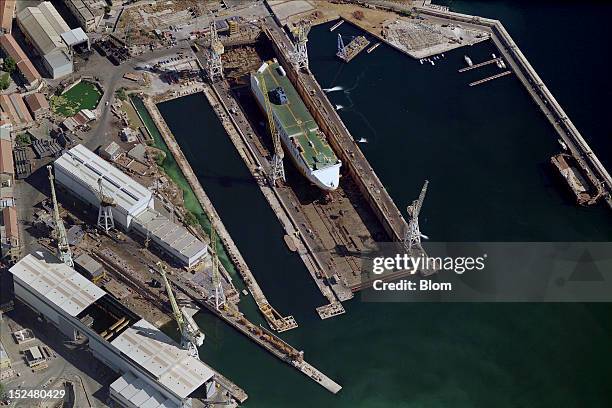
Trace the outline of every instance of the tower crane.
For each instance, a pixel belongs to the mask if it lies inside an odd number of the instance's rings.
[[[209,10],[209,28],[210,42],[206,64],[206,72],[210,82],[215,82],[216,80],[224,78],[221,56],[224,52],[224,46],[219,38],[213,14]]]
[[[428,180],[426,180],[423,186],[419,196],[411,205],[407,207],[407,213],[410,218],[404,241],[404,246],[409,255],[411,255],[415,249],[423,253],[423,249],[421,243],[421,238],[429,239],[428,237],[421,233],[419,225],[418,218],[428,187]]]
[[[165,265],[158,261],[157,266],[164,282],[168,297],[172,308],[174,319],[176,320],[181,336],[181,347],[189,351],[190,355],[199,359],[199,353],[197,347],[202,345],[205,337],[193,317],[188,314],[184,307],[179,309],[170,284],[166,276]]]
[[[219,272],[219,262],[217,254],[216,236],[216,232],[214,227],[211,222],[210,245],[211,245],[212,267],[212,282],[214,290],[214,294],[215,306],[218,310],[225,305],[226,299],[222,285]]]
[[[282,147],[278,130],[275,125],[272,108],[269,98],[267,84],[266,86],[265,74],[261,74],[262,82],[262,89],[265,105],[265,109],[268,119],[269,128],[273,143],[274,152],[271,165],[269,180],[272,185],[276,185],[279,180],[285,181],[285,174],[283,162],[284,154]]]
[[[102,186],[103,176],[98,179],[98,186],[99,188],[97,194],[100,203],[99,208],[97,225],[101,228],[107,233],[115,227],[114,220],[112,212],[112,208],[116,207],[116,203],[115,199],[109,196],[104,194],[103,185]]]
[[[51,165],[48,165],[47,168],[49,173],[49,177],[53,207],[53,215],[55,227],[55,233],[57,242],[58,256],[62,262],[70,267],[74,267],[74,263],[72,258],[72,254],[69,246],[65,227],[59,213],[59,208],[56,195],[54,183],[54,178]]]
[[[293,52],[291,54],[291,59],[294,65],[300,68],[308,69],[309,62],[308,58],[307,47],[306,43],[308,42],[307,35],[310,29],[310,27],[305,22],[299,22],[295,27],[292,32],[295,39],[294,48]]]

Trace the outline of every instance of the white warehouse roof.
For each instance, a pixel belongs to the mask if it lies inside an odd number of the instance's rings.
[[[137,216],[134,221],[134,225],[144,234],[149,230],[151,239],[167,251],[171,253],[190,267],[196,263],[207,254],[207,246],[182,226],[174,223],[154,209],[148,208]]]
[[[19,23],[41,55],[46,55],[60,48],[67,48],[62,40],[60,35],[70,29],[58,13],[50,2],[44,2],[38,7],[28,7],[22,10],[17,16]]]
[[[131,210],[147,207],[152,200],[152,192],[91,151],[84,146],[79,144],[68,151],[55,161],[54,166],[61,167],[63,171],[69,174],[80,182],[87,185],[90,190],[97,193],[99,190],[98,180],[102,177],[102,185],[104,194],[115,199],[118,206],[123,208],[134,217],[139,213]]]
[[[66,44],[71,47],[88,41],[88,37],[81,27],[62,33],[61,37]]]
[[[13,275],[33,289],[39,297],[47,299],[72,316],[76,316],[90,305],[103,296],[105,292],[70,267],[53,257],[40,253],[35,256],[30,253],[9,269]]]
[[[141,379],[137,377],[130,372],[126,372],[110,385],[111,392],[121,397],[121,399],[135,406],[142,408],[179,408],[178,404],[166,398]]]
[[[159,383],[182,399],[186,398],[194,391],[213,377],[214,373],[212,369],[198,359],[190,355],[188,351],[180,348],[174,341],[146,320],[141,319],[130,327],[110,343],[152,375]]]

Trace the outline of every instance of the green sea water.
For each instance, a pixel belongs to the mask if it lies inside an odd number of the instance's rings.
[[[203,313],[197,317],[207,336],[200,357],[249,392],[249,407],[611,407],[612,324],[610,304],[405,304],[363,303],[357,298],[345,304],[348,314],[322,322],[313,309],[325,302],[298,257],[287,250],[282,238],[284,232],[203,95],[193,95],[159,105],[160,110],[229,231],[272,304],[283,314],[293,314],[301,327],[280,336],[305,352],[305,358],[345,388],[335,396],[255,345],[211,315]],[[465,49],[447,53],[445,60],[434,67],[424,66],[384,46],[343,66],[334,57],[336,36],[324,25],[311,31],[309,45],[312,70],[323,87],[343,86],[344,91],[328,94],[333,103],[346,106],[339,112],[352,134],[369,141],[360,145],[399,207],[415,197],[425,177],[432,181],[423,213],[422,229],[437,240],[610,240],[610,215],[604,208],[577,209],[550,167],[547,159],[559,149],[554,133],[515,78],[505,78],[471,90],[466,83],[492,72],[487,70],[461,77],[458,72]],[[474,60],[482,60],[494,51],[487,43],[467,49]],[[598,125],[586,126],[594,145],[607,145],[599,139]],[[248,317],[260,320],[250,301],[244,307]],[[529,21],[529,8],[520,8],[521,18]],[[509,3],[493,1],[503,13]],[[341,32],[349,36],[354,32],[345,23]],[[548,18],[555,18],[555,8],[550,8]],[[569,106],[570,116],[581,108]],[[576,114],[577,118],[588,118],[588,113]]]

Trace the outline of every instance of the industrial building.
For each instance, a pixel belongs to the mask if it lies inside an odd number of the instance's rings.
[[[16,209],[13,205],[12,207],[6,207],[2,209],[2,223],[0,229],[0,244],[2,249],[1,252],[2,258],[6,257],[14,262],[19,258],[20,252],[20,246],[18,226],[17,213]]]
[[[51,2],[45,1],[40,4],[36,7],[27,7],[17,14],[17,21],[20,28],[27,40],[33,45],[37,52],[42,58],[43,63],[53,79],[59,78],[73,72],[73,67],[71,55],[69,53],[69,48],[62,39],[61,35],[72,30],[59,14]]]
[[[29,109],[34,119],[38,121],[50,115],[50,107],[48,102],[44,95],[36,92],[28,95],[23,98]]]
[[[154,209],[154,201],[152,193],[146,188],[124,173],[82,145],[76,145],[55,161],[54,165],[56,181],[72,194],[89,204],[97,208],[100,202],[100,183],[104,195],[113,199],[116,204],[111,210],[115,224],[126,230],[133,230],[150,240],[166,253],[174,257],[184,266],[191,267],[196,264],[207,255],[207,246],[183,227],[174,223]]]
[[[15,40],[12,34],[0,35],[0,44],[6,56],[13,58],[17,67],[26,83],[26,88],[31,89],[38,86],[42,78],[25,53]]]
[[[12,29],[12,21],[15,15],[16,4],[16,0],[0,0],[0,33],[11,33]]]
[[[86,0],[64,0],[65,4],[75,17],[81,27],[88,32],[94,31],[99,24],[103,16],[106,2]]]
[[[94,356],[121,376],[110,385],[110,398],[121,406],[126,407],[176,408],[192,406],[192,398],[196,396],[205,398],[213,396],[217,390],[214,371],[204,363],[191,355],[153,325],[128,309],[107,293],[50,254],[42,252],[28,255],[8,270],[13,275],[14,291],[16,298],[43,316],[64,334],[73,340],[87,339],[88,348]]]
[[[23,100],[23,96],[20,94],[15,93],[8,95],[4,94],[0,96],[0,107],[3,113],[13,126],[13,130],[22,130],[32,125],[34,121],[27,108]]]

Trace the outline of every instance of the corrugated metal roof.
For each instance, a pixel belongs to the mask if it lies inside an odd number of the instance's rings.
[[[0,175],[5,173],[10,174],[14,174],[14,163],[12,153],[13,149],[12,148],[12,144],[10,140],[4,139],[0,139]]]
[[[136,406],[143,408],[178,408],[179,405],[166,398],[161,394],[145,383],[142,379],[138,378],[130,372],[127,372],[116,380],[110,385],[111,390]]]
[[[142,205],[147,206],[152,198],[152,193],[146,188],[88,149],[84,146],[79,144],[68,151],[55,161],[54,166],[58,166],[95,192],[99,191],[98,180],[102,176],[104,194],[114,198],[118,206],[122,207],[129,214],[134,215],[131,210],[138,205]]]
[[[49,22],[55,31],[60,35],[65,32],[70,31],[70,27],[68,25],[55,8],[52,3],[48,1],[45,1],[38,5],[38,7],[42,13]]]
[[[28,95],[24,97],[24,99],[28,106],[31,111],[35,112],[41,109],[49,109],[49,104],[47,100],[43,94],[37,92]]]
[[[110,343],[125,355],[146,370],[166,388],[181,398],[185,398],[215,375],[213,370],[197,358],[191,356],[188,351],[181,348],[171,339],[150,323],[142,318]]]
[[[56,22],[52,23],[42,11],[36,7],[27,7],[20,12],[17,17],[18,21],[25,31],[27,36],[29,37],[40,54],[45,55],[59,48],[66,48],[62,40],[61,41],[60,33],[55,30]]]
[[[49,254],[37,253],[36,256],[30,253],[9,269],[11,273],[29,286],[37,295],[50,301],[71,316],[76,316],[90,305],[103,296],[105,292],[74,270]]]
[[[69,46],[76,45],[88,41],[88,38],[86,34],[81,27],[73,29],[60,35],[65,43]]]
[[[151,235],[151,239],[159,245],[166,248],[172,248],[188,259],[193,263],[206,255],[208,246],[192,234],[182,226],[174,223],[154,209],[148,208],[139,215],[135,220],[135,225],[139,226],[143,231],[149,230]]]

